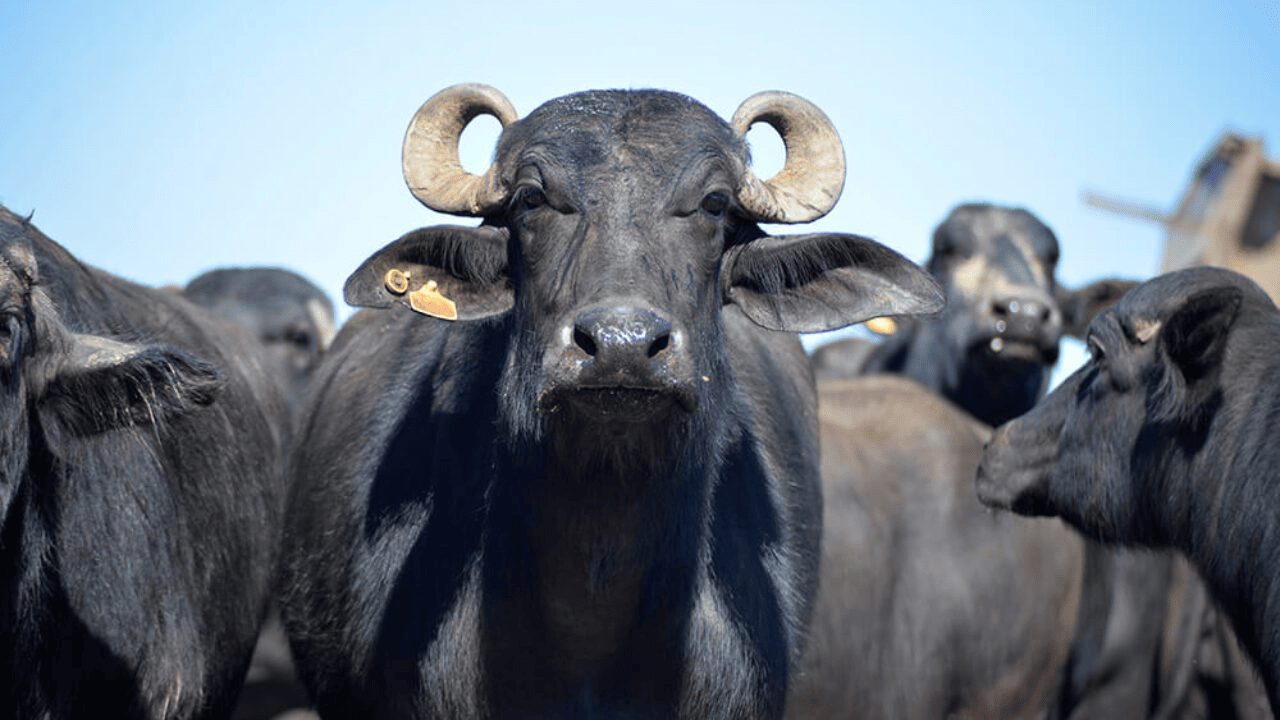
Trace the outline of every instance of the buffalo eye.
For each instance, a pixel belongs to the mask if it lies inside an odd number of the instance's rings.
[[[518,206],[524,209],[531,210],[541,207],[546,204],[547,199],[543,191],[537,188],[529,187],[521,189],[518,193],[516,200]]]
[[[285,332],[285,340],[289,343],[301,347],[309,349],[312,345],[312,335],[306,330],[298,328],[291,328]]]
[[[722,217],[729,204],[729,200],[728,196],[721,192],[712,192],[705,196],[701,202],[701,209],[714,217]]]
[[[15,314],[0,314],[0,365],[6,365],[16,361],[14,344],[19,331],[19,317]]]

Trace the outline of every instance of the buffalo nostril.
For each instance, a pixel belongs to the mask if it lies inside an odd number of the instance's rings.
[[[1017,320],[1024,323],[1030,322],[1047,323],[1053,319],[1054,310],[1050,304],[1039,300],[1020,298],[1006,298],[991,301],[990,310],[993,318],[999,321],[1006,320],[1010,322]]]
[[[570,343],[587,356],[602,364],[601,367],[623,367],[640,361],[653,361],[667,351],[679,338],[672,338],[673,329],[670,321],[647,308],[628,306],[591,308],[579,314],[573,322]]]
[[[670,332],[662,334],[651,343],[647,351],[647,356],[652,359],[668,348],[670,344]]]
[[[574,327],[573,338],[576,345],[585,353],[591,357],[595,357],[598,351],[597,344],[589,334],[585,332],[579,327]]]

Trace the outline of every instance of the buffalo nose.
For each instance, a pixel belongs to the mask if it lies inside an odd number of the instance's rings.
[[[625,306],[597,308],[585,311],[576,318],[573,329],[573,342],[583,353],[605,364],[624,363],[638,363],[657,359],[670,347],[672,330],[671,322],[650,309]]]
[[[1006,297],[993,300],[992,305],[992,313],[998,319],[1013,319],[1027,321],[1047,322],[1051,318],[1052,310],[1048,304],[1036,299],[1013,297]]]
[[[1062,329],[1060,312],[1048,298],[1031,295],[1004,295],[991,300],[989,308],[996,336],[1004,341],[1016,340],[1035,344],[1048,354],[1045,359],[1056,361],[1056,350]]]

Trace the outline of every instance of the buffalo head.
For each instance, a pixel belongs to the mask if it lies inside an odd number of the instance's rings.
[[[470,322],[502,315],[511,321],[513,342],[502,391],[514,418],[572,417],[608,430],[686,417],[731,382],[722,316],[730,307],[761,327],[779,331],[825,331],[877,316],[938,311],[942,300],[930,276],[896,253],[864,237],[835,233],[769,236],[758,222],[804,223],[830,211],[842,190],[845,158],[836,131],[819,108],[794,95],[772,91],[748,98],[729,123],[689,97],[662,91],[591,91],[551,100],[520,121],[506,97],[486,86],[463,84],[429,98],[411,122],[404,144],[404,176],[414,196],[434,210],[483,218],[479,227],[439,226],[413,231],[372,256],[346,283],[345,298],[352,305],[382,307],[398,304]],[[457,140],[467,123],[482,112],[496,116],[504,126],[492,166],[482,175],[467,174],[458,163]],[[773,179],[761,180],[751,171],[744,134],[755,121],[777,128],[787,148],[787,164]]]
[[[45,287],[30,236],[38,232],[26,221],[0,207],[0,523],[24,478],[33,471],[33,455],[43,447],[66,460],[70,449],[59,439],[81,438],[131,426],[152,426],[194,406],[211,402],[222,383],[216,370],[205,362],[173,347],[72,331],[65,326]]]
[[[1102,280],[1074,292],[1058,284],[1055,276],[1059,255],[1059,242],[1050,228],[1027,210],[982,204],[969,204],[956,207],[935,231],[927,267],[942,286],[947,298],[947,308],[938,318],[923,322],[916,330],[920,343],[906,360],[908,374],[922,378],[986,423],[997,425],[1028,410],[1043,395],[1064,334],[1080,336],[1092,317],[1136,284],[1128,281]]]
[[[1263,291],[1243,276],[1218,268],[1197,268],[1171,273],[1142,284],[1093,321],[1087,332],[1091,359],[1029,413],[998,429],[985,453],[976,479],[979,498],[986,504],[1023,513],[1059,515],[1089,535],[1107,541],[1166,546],[1173,541],[1165,533],[1184,531],[1192,520],[1194,485],[1216,482],[1230,461],[1193,473],[1192,464],[1208,450],[1222,451],[1219,459],[1227,457],[1234,422],[1238,430],[1239,409],[1223,408],[1229,385],[1237,384],[1236,395],[1250,392],[1224,369],[1232,366],[1231,339],[1243,324],[1275,324],[1275,307]],[[1267,352],[1266,343],[1239,342],[1234,355],[1239,369],[1257,366],[1254,360]]]
[[[273,381],[296,398],[335,336],[333,304],[321,289],[297,273],[279,268],[252,267],[248,268],[224,268],[208,271],[193,279],[182,291],[183,295],[202,307],[229,319],[246,330],[261,343],[265,351],[266,368]]]

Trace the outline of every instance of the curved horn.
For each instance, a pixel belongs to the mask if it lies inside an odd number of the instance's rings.
[[[405,181],[413,195],[427,207],[440,212],[459,215],[481,216],[498,206],[505,200],[505,194],[493,165],[481,176],[463,170],[458,153],[459,140],[464,129],[476,117],[484,113],[496,117],[504,129],[517,120],[517,113],[508,99],[498,89],[482,84],[458,84],[436,93],[421,106],[409,124],[403,144],[402,164]]]
[[[753,94],[739,106],[732,119],[732,128],[743,138],[755,122],[766,122],[780,134],[786,150],[786,163],[773,178],[761,181],[749,167],[745,171],[745,180],[739,192],[739,202],[761,222],[796,223],[811,221],[825,215],[833,208],[841,193],[845,177],[845,158],[842,143],[832,123],[818,107],[801,97],[787,92],[770,91]]]

